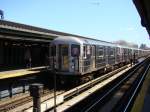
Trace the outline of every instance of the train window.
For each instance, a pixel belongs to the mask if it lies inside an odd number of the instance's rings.
[[[102,46],[98,46],[98,48],[97,55],[101,57],[104,55],[104,47]]]
[[[51,56],[56,56],[56,46],[54,45],[55,46],[51,46]]]
[[[125,48],[124,50],[124,54],[128,54],[128,49]]]
[[[119,51],[121,51],[119,47],[117,47],[117,55],[120,55],[121,52]]]
[[[83,46],[83,57],[86,58],[86,46]]]
[[[112,56],[114,55],[114,50],[116,49],[109,47],[109,55]]]
[[[92,54],[92,47],[89,45],[84,45],[83,48],[83,57],[86,58],[91,56]]]
[[[91,46],[89,45],[87,45],[87,55],[90,55],[91,53]]]
[[[73,45],[75,44],[71,45],[71,56],[76,57],[77,55],[77,58],[80,54],[80,45]]]
[[[63,56],[68,56],[68,45],[61,45],[61,52]]]

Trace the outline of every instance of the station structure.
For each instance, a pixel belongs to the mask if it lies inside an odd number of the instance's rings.
[[[2,79],[14,77],[31,74],[32,73],[37,73],[38,70],[42,69],[48,65],[48,61],[47,58],[49,54],[48,48],[49,50],[49,45],[53,39],[59,36],[74,36],[84,38],[88,38],[82,36],[66,33],[37,27],[23,24],[18,23],[4,20],[0,20],[0,66],[0,79]],[[31,59],[30,64],[31,62],[30,67],[34,69],[39,69],[34,72],[35,71],[28,71],[26,61],[26,57],[30,57]],[[5,77],[4,75],[5,73]]]
[[[148,0],[133,0],[134,3],[139,14],[141,18],[141,25],[146,28],[146,29],[150,36],[150,1]]]
[[[59,36],[73,36],[83,38],[89,38],[83,36],[67,33],[37,27],[23,24],[9,21],[5,20],[0,20],[0,80],[11,78],[15,78],[27,75],[34,74],[41,72],[42,70],[47,68],[48,64],[49,50],[49,45],[53,39],[57,38]],[[149,4],[150,4],[149,0],[133,0],[134,3],[139,13],[141,18],[141,22],[142,26],[146,27],[147,30],[150,36],[150,8]],[[26,59],[26,55],[27,53],[29,58],[30,56],[30,65],[27,65]]]

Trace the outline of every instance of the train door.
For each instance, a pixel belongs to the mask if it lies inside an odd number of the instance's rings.
[[[73,45],[71,45],[71,49],[72,63],[71,61],[72,66],[71,64],[72,68],[71,66],[72,70],[70,71],[78,72],[79,70],[79,63],[80,49],[80,45],[71,44]]]
[[[109,55],[107,54],[109,54],[108,50],[109,52],[109,47],[107,46],[105,46],[105,64],[108,65],[108,59]]]
[[[117,64],[120,63],[120,48],[118,47],[116,47],[116,62]]]
[[[59,63],[58,61],[59,65],[57,66],[59,66],[59,70],[64,71],[69,71],[69,51],[68,53],[69,49],[69,45],[64,44],[60,44],[62,45],[59,45],[59,52],[58,59]]]
[[[94,44],[92,47],[92,68],[95,69],[96,67],[96,61],[95,63],[96,60],[96,56],[95,55],[96,51],[95,53],[96,47]]]
[[[125,55],[124,51],[125,52],[123,47],[122,50],[122,62],[124,62],[124,53]]]

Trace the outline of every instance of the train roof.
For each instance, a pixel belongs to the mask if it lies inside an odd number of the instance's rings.
[[[83,41],[79,38],[74,37],[70,36],[69,37],[67,36],[60,36],[56,38],[52,41],[52,45],[53,43],[56,44],[69,44],[67,43],[74,44],[83,44]]]
[[[117,45],[113,43],[100,40],[87,38],[82,38],[81,40],[86,42],[84,44],[99,45],[108,46],[112,46],[113,47]]]
[[[112,47],[116,46],[116,44],[109,42],[107,42],[99,40],[87,38],[82,38],[70,36],[59,36],[59,37],[54,39],[52,42],[53,43],[57,44],[55,43],[59,44],[62,43],[66,44],[65,43],[67,44],[69,43],[76,44],[86,44],[89,45],[87,44],[93,45],[97,45],[110,46],[114,46]]]
[[[59,44],[69,44],[67,43],[72,44],[76,44],[81,45],[79,44],[94,45],[99,45],[112,47],[116,47],[130,49],[135,50],[150,51],[150,50],[145,50],[137,48],[130,47],[117,44],[109,42],[103,41],[97,39],[87,38],[82,38],[71,36],[59,36],[53,40],[52,43]]]

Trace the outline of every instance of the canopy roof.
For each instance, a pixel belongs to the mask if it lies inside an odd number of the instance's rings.
[[[141,23],[144,28],[145,26],[150,36],[150,0],[133,0],[134,3],[139,14],[141,18]]]

